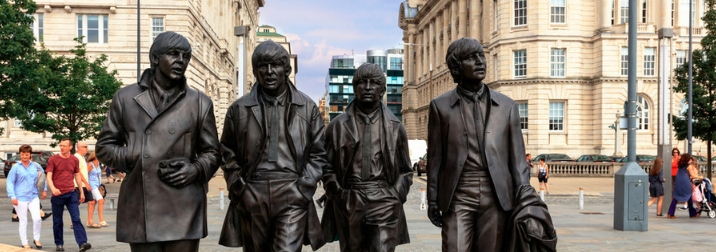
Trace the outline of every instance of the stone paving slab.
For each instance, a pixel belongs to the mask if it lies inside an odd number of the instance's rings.
[[[687,212],[677,211],[675,220],[655,216],[656,210],[653,206],[649,211],[648,232],[620,231],[613,228],[614,209],[613,204],[613,178],[559,178],[550,179],[550,194],[545,197],[559,237],[558,251],[673,251],[692,250],[712,251],[716,245],[716,220],[704,216],[692,219],[688,217]],[[415,179],[406,203],[404,207],[410,233],[411,243],[399,246],[395,251],[440,251],[441,245],[440,229],[432,225],[427,218],[426,211],[420,209],[420,188],[426,187],[425,176]],[[240,249],[228,248],[218,245],[218,239],[226,210],[220,210],[219,187],[226,187],[220,175],[211,180],[208,204],[208,237],[201,240],[200,251],[240,251]],[[98,229],[87,228],[89,241],[93,246],[92,251],[129,251],[128,244],[115,242],[116,210],[109,209],[109,204],[105,203],[105,217],[110,226]],[[17,224],[10,221],[12,207],[5,191],[5,179],[0,177],[0,214],[0,228],[0,251],[15,251],[11,248],[19,248],[19,238],[17,232]],[[44,251],[54,251],[51,219],[43,221],[41,242],[44,246]],[[78,251],[72,231],[68,227],[69,215],[65,213],[64,219],[66,224],[64,232],[66,251]],[[585,188],[584,210],[578,208],[578,197],[579,187]],[[120,182],[107,185],[110,197],[119,192]],[[319,251],[339,251],[338,243],[323,246]],[[87,216],[86,203],[80,206],[82,220],[86,224]],[[41,201],[46,210],[50,211],[49,198]],[[320,188],[314,198],[320,197],[324,192]],[[29,240],[32,236],[31,226],[28,225]],[[311,251],[309,247],[304,247],[304,251]],[[537,186],[534,177],[532,185]],[[224,204],[228,206],[228,197]]]

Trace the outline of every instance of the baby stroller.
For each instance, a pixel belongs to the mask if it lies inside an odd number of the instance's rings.
[[[699,213],[703,212],[707,212],[710,218],[716,218],[716,195],[713,194],[713,186],[711,182],[708,178],[703,178],[703,180],[694,180],[693,182],[696,187],[696,191],[702,194],[701,200],[698,205],[700,206],[697,209]]]

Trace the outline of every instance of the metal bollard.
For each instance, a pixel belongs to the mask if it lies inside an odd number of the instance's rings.
[[[584,209],[584,192],[583,188],[580,187],[579,190],[579,209]]]
[[[219,198],[220,202],[220,209],[223,210],[224,210],[225,203],[224,198],[224,193],[223,188],[220,187],[219,190],[220,190],[219,194],[220,200]]]
[[[544,190],[540,190],[539,194],[539,198],[540,197],[543,202],[544,200],[545,192]]]
[[[112,210],[116,209],[115,208],[114,204],[115,206],[114,198],[111,198],[109,204],[110,202],[109,206],[110,204],[110,209]]]
[[[422,210],[426,210],[426,190],[425,188],[421,188],[421,200],[420,209]]]

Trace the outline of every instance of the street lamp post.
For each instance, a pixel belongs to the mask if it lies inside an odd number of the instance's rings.
[[[246,73],[245,66],[245,50],[246,52],[245,43],[245,37],[249,30],[249,26],[234,26],[234,35],[237,36],[239,41],[237,45],[237,60],[236,58],[237,66],[237,81],[238,97],[242,97],[244,93],[245,71]]]

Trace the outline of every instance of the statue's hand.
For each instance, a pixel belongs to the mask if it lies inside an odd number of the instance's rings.
[[[160,162],[159,168],[158,172],[159,178],[167,184],[177,188],[182,188],[194,182],[199,174],[199,170],[197,166],[192,163],[187,159],[176,159],[174,160],[168,160]]]
[[[436,205],[429,205],[428,210],[428,217],[432,223],[434,225],[437,227],[441,227],[442,225],[442,218],[441,214]]]

